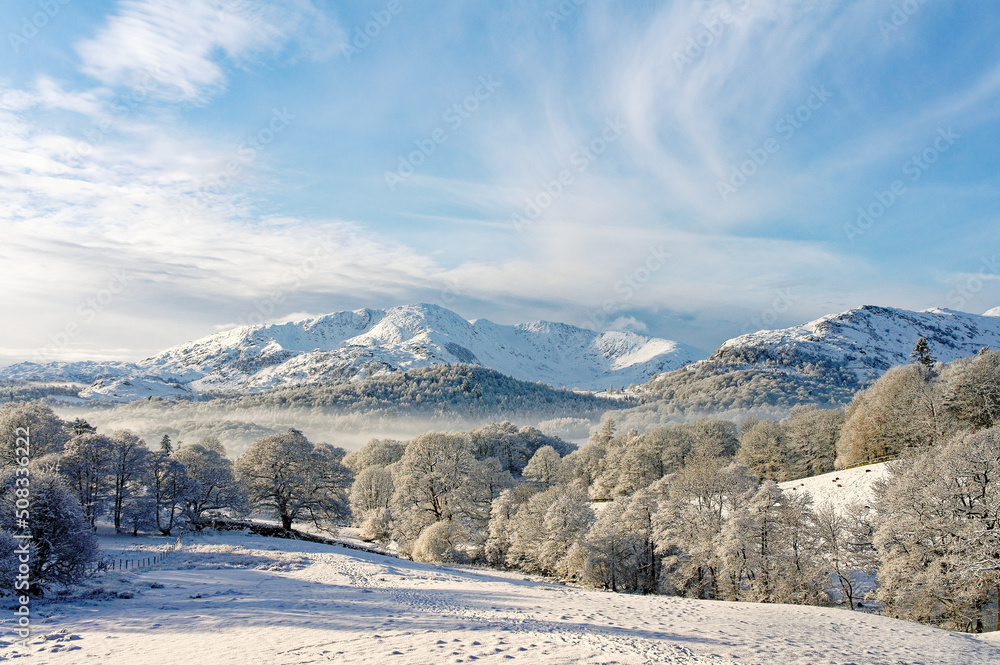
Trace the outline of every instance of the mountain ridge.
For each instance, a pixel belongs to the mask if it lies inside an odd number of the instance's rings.
[[[0,376],[15,379],[67,380],[93,384],[82,395],[127,401],[148,396],[178,396],[198,392],[256,391],[294,385],[326,383],[439,364],[467,363],[484,366],[520,380],[591,390],[617,385],[642,384],[657,373],[679,367],[706,356],[704,352],[681,343],[624,332],[597,332],[561,323],[542,321],[512,325],[495,324],[487,319],[467,320],[439,305],[417,304],[390,308],[342,311],[292,322],[238,327],[177,345],[136,363],[23,363],[0,369]]]

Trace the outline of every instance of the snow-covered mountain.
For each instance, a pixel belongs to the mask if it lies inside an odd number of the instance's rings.
[[[232,391],[257,390],[290,385],[323,383],[444,363],[470,363],[488,367],[518,379],[574,388],[593,389],[644,382],[657,373],[675,369],[705,356],[704,352],[676,342],[624,332],[600,333],[560,323],[543,322],[503,326],[484,319],[469,321],[437,305],[420,304],[380,310],[370,309],[342,312],[289,323],[239,327],[171,348],[137,363],[24,363],[0,369],[0,376],[15,379],[67,380],[94,384],[83,395],[135,399],[153,395],[176,395],[191,391]]]
[[[779,417],[797,404],[846,405],[858,391],[895,366],[914,362],[910,355],[919,337],[926,338],[932,357],[945,362],[976,354],[984,345],[1000,349],[1000,307],[981,315],[938,309],[917,312],[889,307],[864,306],[841,313],[829,315],[805,324],[781,330],[762,331],[737,337],[724,343],[708,358],[657,376],[643,386],[644,392],[656,397],[646,404],[631,409],[628,417],[619,414],[620,427],[649,428],[672,414],[688,412],[753,411],[765,417]]]
[[[725,342],[708,360],[736,364],[779,366],[797,370],[809,365],[844,368],[855,373],[862,384],[875,379],[891,367],[912,362],[910,355],[918,338],[922,336],[926,339],[933,358],[945,362],[976,354],[984,345],[1000,349],[1000,308],[993,309],[982,316],[945,309],[931,309],[918,312],[893,308],[866,305],[843,313],[825,316],[809,323],[782,330],[762,331],[741,336]]]

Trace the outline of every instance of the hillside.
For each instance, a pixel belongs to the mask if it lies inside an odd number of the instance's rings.
[[[147,664],[186,662],[210,665],[268,663],[277,665],[312,662],[413,664],[481,662],[661,664],[780,663],[784,664],[923,663],[967,665],[1000,661],[1000,646],[985,639],[858,612],[817,607],[701,601],[673,597],[628,595],[585,590],[511,573],[428,565],[322,544],[239,535],[208,535],[189,539],[160,564],[134,572],[109,572],[93,585],[102,591],[74,601],[39,606],[32,659],[54,665],[88,662]],[[167,543],[161,539],[136,540],[106,539],[105,548],[130,558],[144,555],[137,547],[155,547],[161,553]],[[0,659],[17,652],[6,642],[0,649]],[[7,612],[0,621],[8,628],[12,615]]]
[[[640,391],[644,404],[622,414],[624,426],[649,427],[682,414],[696,412],[716,413],[749,411],[777,417],[787,413],[795,404],[846,405],[856,393],[891,367],[912,362],[910,354],[919,336],[926,337],[932,356],[943,363],[975,354],[984,346],[1000,347],[1000,307],[982,315],[937,309],[920,312],[885,307],[865,306],[787,329],[751,333],[727,341],[708,358],[652,378]]]
[[[0,378],[27,380],[61,380],[94,384],[82,395],[126,401],[153,396],[171,397],[206,391],[243,392],[306,384],[324,384],[443,364],[465,363],[483,366],[520,380],[589,390],[643,383],[656,374],[680,367],[705,356],[701,351],[679,343],[625,332],[600,333],[568,325],[543,321],[516,325],[500,325],[484,319],[468,321],[451,311],[435,305],[420,304],[380,310],[368,309],[336,313],[297,322],[240,327],[182,344],[135,363],[23,363],[0,369]]]
[[[840,470],[815,476],[778,483],[784,491],[803,492],[808,493],[812,499],[814,508],[825,506],[831,506],[840,511],[853,503],[869,506],[874,498],[873,486],[876,481],[885,478],[887,474],[886,462]]]
[[[741,336],[725,342],[709,359],[731,365],[778,366],[802,372],[811,367],[841,368],[854,373],[862,384],[878,378],[891,367],[911,362],[910,354],[917,339],[922,336],[927,340],[931,353],[938,361],[947,362],[977,353],[983,346],[1000,347],[1000,308],[978,315],[944,309],[933,309],[917,312],[888,307],[865,306],[842,313],[825,316],[805,324],[782,330],[762,331]]]

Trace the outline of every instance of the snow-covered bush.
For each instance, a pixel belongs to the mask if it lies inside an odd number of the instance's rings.
[[[442,563],[459,563],[477,558],[475,554],[468,551],[467,544],[470,540],[468,530],[457,522],[450,520],[444,520],[430,525],[423,530],[412,547],[411,556],[416,561]]]
[[[0,533],[8,535],[0,544],[0,548],[10,549],[10,534],[30,533],[28,562],[31,593],[41,594],[54,584],[68,585],[79,581],[86,575],[99,553],[96,539],[78,504],[77,498],[57,474],[34,469],[25,485],[26,476],[19,474],[18,469],[9,467],[0,474]],[[24,525],[18,521],[18,490],[26,490],[30,498]],[[5,593],[13,592],[16,577],[6,575],[0,582]],[[12,556],[6,556],[5,560],[10,561]]]

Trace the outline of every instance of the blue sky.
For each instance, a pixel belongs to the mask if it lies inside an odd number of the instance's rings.
[[[1000,93],[1000,9],[989,3],[845,1],[607,2],[592,0],[481,2],[442,7],[410,0],[357,2],[224,0],[16,1],[0,6],[0,204],[3,325],[0,361],[51,359],[132,359],[239,323],[291,319],[345,309],[429,302],[504,324],[545,318],[600,329],[629,329],[710,349],[749,329],[783,327],[864,304],[983,311],[999,305]]]

